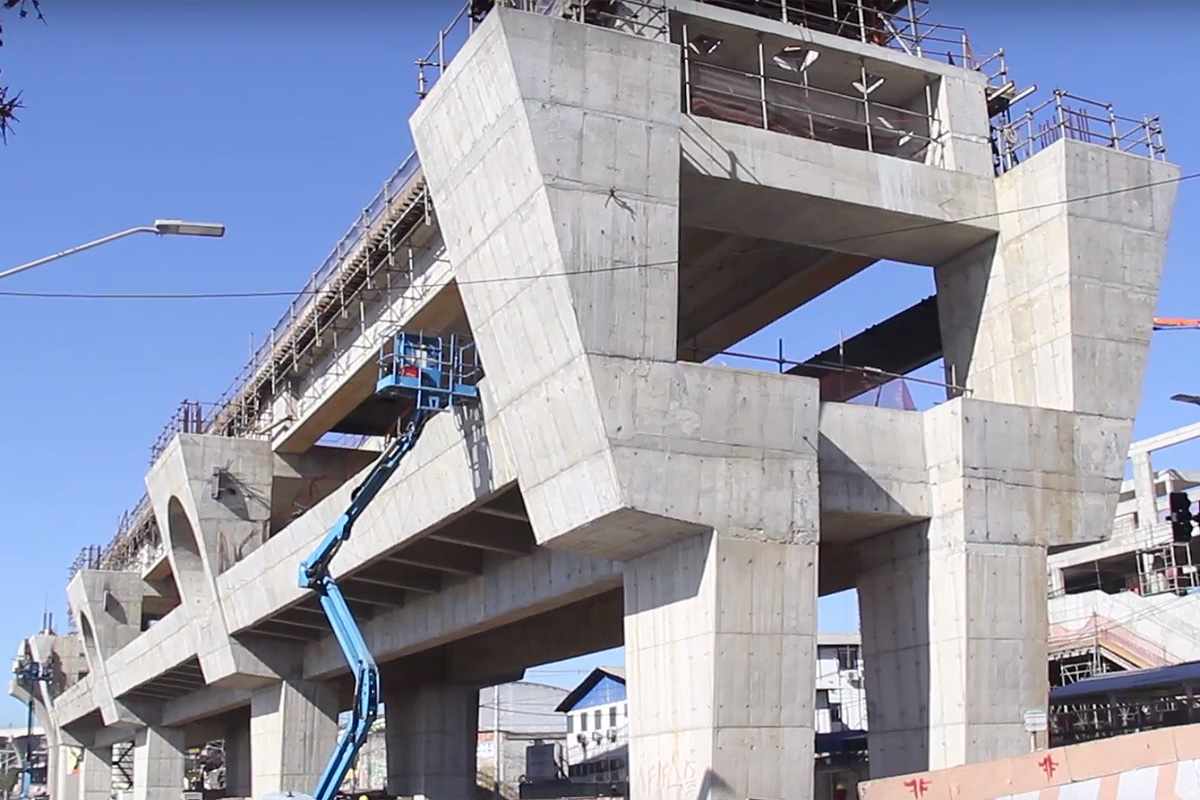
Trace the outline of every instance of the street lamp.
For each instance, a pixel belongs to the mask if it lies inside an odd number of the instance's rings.
[[[140,233],[152,233],[158,235],[171,235],[221,237],[225,232],[225,225],[218,223],[205,223],[171,219],[160,219],[154,221],[152,225],[131,228],[11,268],[0,273],[0,279],[25,271],[44,264],[121,238]]]

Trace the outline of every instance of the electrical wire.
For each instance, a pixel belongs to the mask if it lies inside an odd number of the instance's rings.
[[[1200,171],[1163,180],[1020,207],[862,234],[823,240],[781,242],[741,251],[740,255],[776,248],[788,248],[797,246],[822,247],[935,229],[944,226],[972,222],[1093,200],[1200,178]],[[323,294],[325,289],[295,291],[187,292],[74,292],[49,292],[0,290],[1,297],[48,299],[145,300],[189,300],[295,297]],[[678,259],[666,260],[525,275],[470,279],[451,279],[440,284],[426,284],[421,287],[423,291],[440,288],[451,284],[464,285],[522,281],[678,265]]]

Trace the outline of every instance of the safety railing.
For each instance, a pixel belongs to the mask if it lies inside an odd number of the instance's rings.
[[[417,95],[423,99],[444,73],[450,62],[492,7],[501,6],[544,16],[556,16],[582,23],[615,29],[643,36],[664,37],[667,30],[667,9],[664,0],[624,0],[618,3],[596,2],[589,0],[496,0],[490,3],[477,0],[467,0],[447,25],[439,28],[435,42],[425,54],[415,62],[417,69]]]
[[[1116,114],[1112,104],[1084,98],[1056,88],[1050,97],[1018,116],[995,126],[992,131],[994,152],[998,174],[1006,172],[1041,150],[1064,138],[1091,143],[1157,160],[1165,160],[1166,149],[1158,115],[1134,118]]]
[[[96,545],[83,547],[68,570],[68,582],[80,569],[125,570],[135,569],[139,571],[147,567],[164,554],[161,536],[148,497],[144,494],[135,506],[122,514],[116,531],[109,543],[102,548]]]
[[[267,410],[248,389],[264,372],[281,363],[297,364],[305,346],[310,346],[320,331],[316,312],[331,293],[336,294],[336,282],[349,257],[355,254],[368,235],[420,171],[416,152],[410,154],[385,182],[312,275],[304,287],[289,304],[288,309],[271,329],[227,390],[219,397],[204,431],[247,436],[262,435],[263,415]]]
[[[150,448],[150,464],[153,465],[160,455],[177,433],[204,433],[211,420],[217,404],[198,401],[184,400],[168,420]]]
[[[759,72],[749,72],[699,60],[684,47],[684,103],[688,113],[915,161],[924,161],[931,145],[937,143],[937,120],[930,111],[921,112],[873,100],[870,76],[863,70],[857,84],[863,91],[857,95],[845,94],[803,83],[788,81],[764,75],[765,56],[759,43]]]
[[[901,10],[887,11],[857,0],[698,0],[706,4],[738,11],[905,52],[911,55],[944,60],[948,63],[973,69],[977,66],[968,33],[964,27],[932,22],[927,19],[929,11],[927,0],[910,0],[896,4]]]

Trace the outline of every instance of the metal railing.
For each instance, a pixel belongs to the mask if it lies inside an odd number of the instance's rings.
[[[764,75],[765,56],[759,43],[759,71],[749,72],[695,59],[687,47],[683,48],[684,70],[684,104],[688,113],[915,161],[924,161],[931,145],[938,142],[940,135],[933,135],[939,128],[927,91],[926,96],[927,111],[921,112],[871,100],[864,66],[858,84],[868,90],[858,95],[845,94],[807,84],[784,80]]]
[[[280,368],[297,370],[300,359],[312,345],[320,341],[321,327],[320,313],[329,303],[346,299],[344,286],[339,286],[339,278],[358,254],[372,229],[393,206],[419,172],[419,163],[413,151],[385,182],[316,270],[304,287],[290,303],[288,309],[271,329],[230,386],[216,401],[209,421],[202,431],[241,436],[265,435],[260,423],[267,408],[257,401],[257,389],[264,383],[272,383],[272,396]],[[428,200],[423,191],[415,200],[425,203],[424,214],[428,220]]]
[[[203,433],[211,422],[213,413],[216,409],[216,404],[197,401],[184,400],[167,422],[150,448],[150,462],[152,466],[177,433]]]
[[[1050,97],[1015,118],[1011,118],[994,127],[992,134],[997,173],[1007,172],[1036,153],[1063,138],[1078,140],[1144,156],[1156,160],[1165,160],[1166,150],[1158,115],[1139,119],[1116,114],[1112,104],[1084,98],[1056,88]]]
[[[611,10],[592,0],[496,0],[493,6],[504,7],[544,16],[558,16],[581,23],[605,27],[645,36],[665,37],[667,29],[667,8],[664,0],[624,0]],[[453,58],[470,37],[485,15],[477,10],[482,4],[468,0],[446,25],[439,29],[435,42],[427,53],[415,61],[417,69],[417,96],[423,99],[442,75]]]
[[[966,28],[928,21],[928,0],[908,0],[902,4],[903,11],[886,12],[857,0],[827,0],[820,11],[811,10],[814,3],[810,0],[697,0],[702,3],[773,19],[807,28],[905,52],[915,56],[942,59],[951,64],[974,69],[977,65]]]
[[[93,544],[83,548],[70,566],[68,573],[68,582],[80,569],[123,570],[136,569],[140,571],[158,559],[165,551],[160,533],[147,495],[143,496],[133,508],[123,513],[113,537],[103,548]]]

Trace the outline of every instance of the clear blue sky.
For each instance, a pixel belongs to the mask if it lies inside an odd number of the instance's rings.
[[[6,80],[23,90],[28,108],[8,146],[0,148],[0,268],[157,217],[220,220],[230,227],[226,240],[133,238],[6,281],[5,290],[285,290],[298,289],[372,193],[410,150],[407,118],[416,97],[413,59],[426,50],[457,4],[438,2],[236,4],[232,2],[90,3],[79,0],[43,0],[48,25],[7,18],[0,67]],[[150,443],[180,399],[214,400],[245,360],[250,335],[260,336],[285,305],[281,299],[173,302],[25,300],[0,297],[0,336],[7,361],[0,398],[0,498],[8,556],[0,562],[0,647],[9,648],[36,627],[44,602],[63,620],[65,569],[81,546],[107,542],[122,511],[140,497]],[[1188,170],[1200,169],[1199,116],[1189,96],[1200,7],[1182,2],[1149,2],[1135,12],[1126,5],[1089,4],[1085,14],[1026,2],[964,4],[933,0],[936,19],[969,27],[979,51],[1005,46],[1016,79],[1111,101],[1125,114],[1161,113],[1171,158]],[[928,269],[880,267],[766,331],[749,345],[769,354],[782,334],[792,356],[810,355],[933,290]],[[1145,435],[1194,420],[1198,409],[1167,402],[1173,391],[1200,391],[1192,355],[1200,345],[1200,334],[1166,333],[1155,339],[1137,432]],[[1200,317],[1200,287],[1192,264],[1200,248],[1200,187],[1182,186],[1159,311],[1165,314]],[[833,631],[857,626],[852,594],[822,603],[822,627]],[[620,658],[617,651],[563,667],[574,670]],[[21,710],[9,701],[0,723],[21,718]],[[541,678],[570,683],[575,673],[544,673]]]

